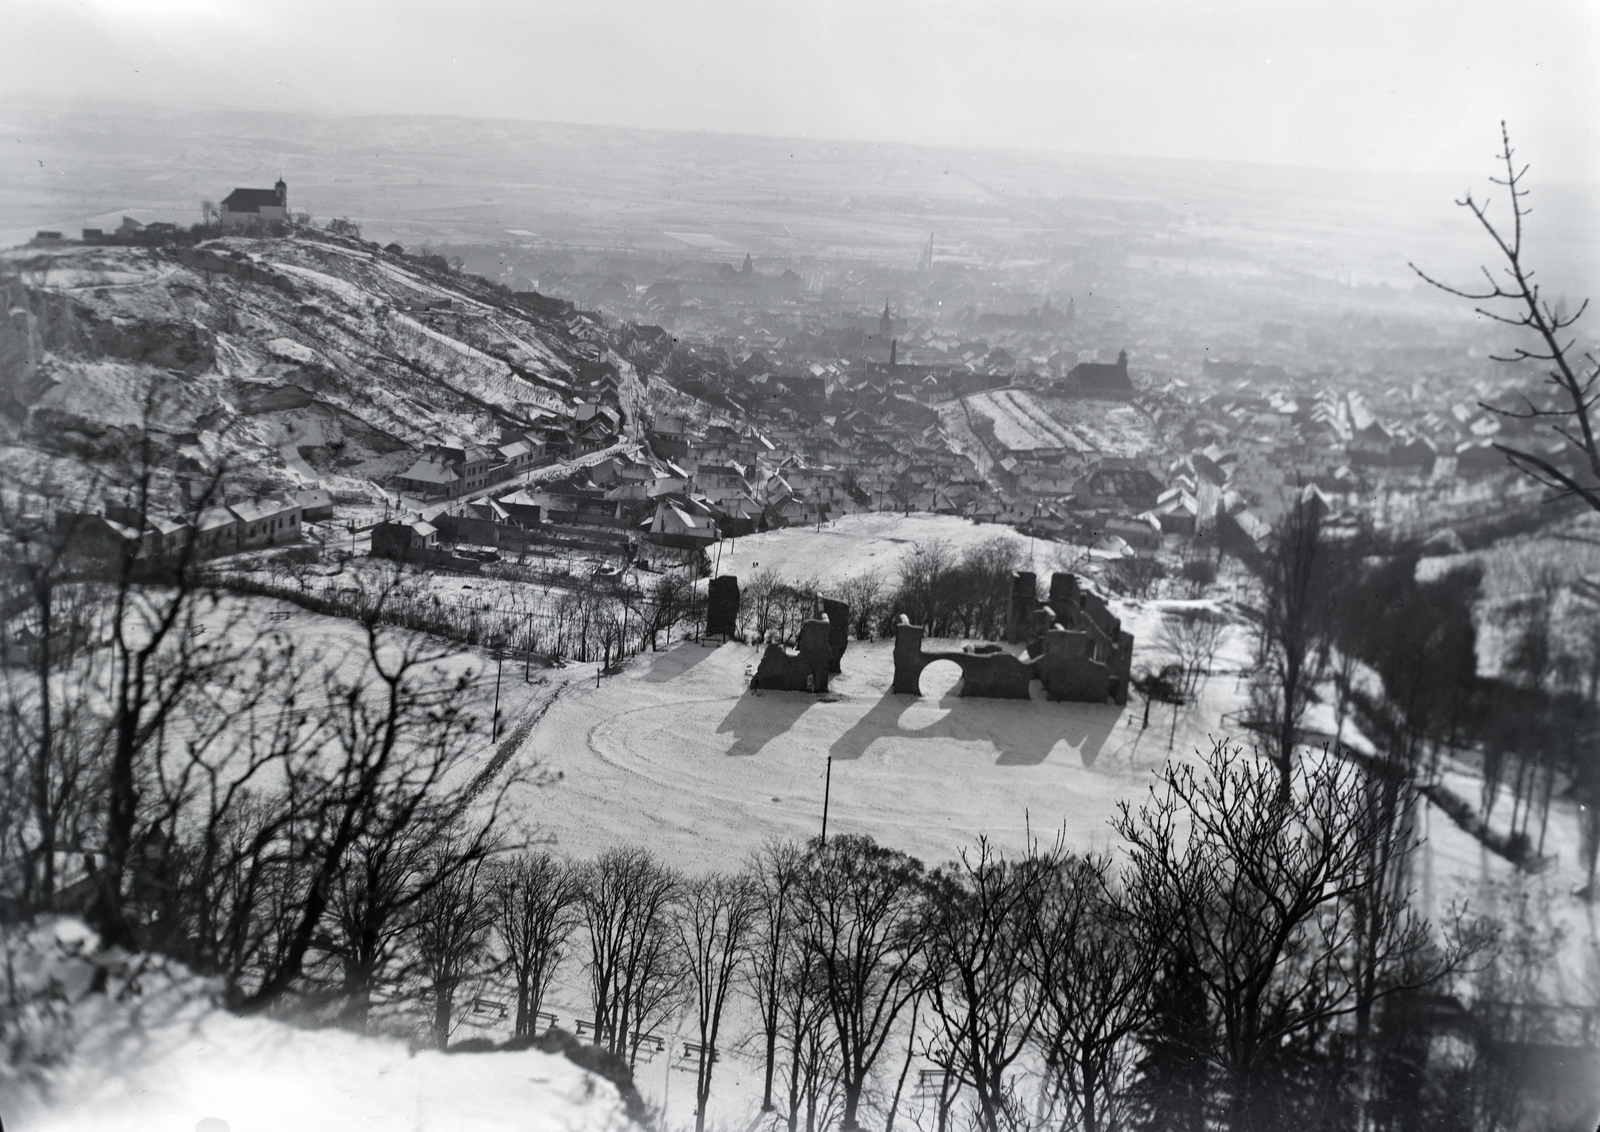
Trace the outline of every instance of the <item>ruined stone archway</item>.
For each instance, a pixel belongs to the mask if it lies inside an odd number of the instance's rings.
[[[952,695],[960,695],[965,679],[965,672],[960,663],[946,656],[933,659],[923,667],[918,676],[918,693],[921,699],[937,703]]]

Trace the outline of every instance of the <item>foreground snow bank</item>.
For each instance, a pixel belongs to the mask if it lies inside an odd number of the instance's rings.
[[[0,1068],[0,1118],[9,1132],[48,1132],[162,1130],[188,1132],[210,1118],[233,1132],[378,1128],[389,1130],[516,1130],[520,1132],[623,1132],[631,1126],[615,1086],[559,1056],[535,1051],[450,1055],[429,1051],[411,1054],[404,1043],[328,1030],[304,1030],[268,1019],[237,1017],[214,1006],[214,984],[161,961],[96,951],[94,935],[74,920],[55,920],[6,936],[7,972],[0,972],[0,1024],[5,1032],[7,1061]]]

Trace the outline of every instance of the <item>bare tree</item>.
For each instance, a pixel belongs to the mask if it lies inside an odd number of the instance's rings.
[[[749,866],[758,890],[756,922],[749,938],[749,986],[760,1015],[764,1049],[762,1112],[773,1110],[773,1083],[778,1039],[782,1017],[782,995],[795,952],[794,941],[796,888],[804,856],[804,847],[793,841],[770,841],[754,855]]]
[[[929,1051],[973,1091],[976,1107],[974,1124],[984,1132],[1009,1132],[1029,1126],[1025,1099],[1015,1084],[1014,1071],[1034,1036],[1044,1003],[1036,962],[1045,956],[1038,942],[1045,897],[1063,857],[1059,845],[1042,857],[1034,853],[1020,861],[1008,861],[982,837],[976,849],[932,876],[933,903],[930,918],[928,998],[936,1029],[935,1047]]]
[[[837,1041],[841,1072],[842,1127],[848,1132],[859,1128],[861,1102],[870,1074],[903,1013],[921,992],[924,973],[922,962],[927,942],[922,864],[903,853],[882,847],[865,835],[842,835],[812,849],[800,885],[802,944],[815,962]]]
[[[93,580],[73,576],[73,523],[51,522],[48,509],[61,503],[60,493],[47,487],[39,492],[0,491],[0,598],[5,606],[5,647],[22,666],[0,665],[4,691],[6,786],[0,860],[14,856],[21,880],[18,896],[24,909],[52,909],[58,886],[57,862],[67,830],[85,825],[96,794],[96,770],[107,736],[98,711],[91,645],[106,633]]]
[[[1320,505],[1302,492],[1274,530],[1261,577],[1262,614],[1257,641],[1256,676],[1251,695],[1259,722],[1268,736],[1272,757],[1279,767],[1279,797],[1286,800],[1292,783],[1294,752],[1300,741],[1300,727],[1319,680],[1324,653],[1319,644],[1324,627],[1323,606],[1327,596],[1326,559]]]
[[[433,863],[434,878],[421,899],[414,936],[433,1007],[431,1028],[437,1050],[446,1050],[453,1025],[455,991],[476,970],[486,953],[495,910],[481,879],[483,858],[468,851],[467,846],[447,842],[437,846],[437,855]]]
[[[1600,374],[1600,363],[1590,351],[1580,353],[1573,329],[1587,311],[1587,300],[1571,315],[1544,299],[1533,268],[1525,261],[1524,228],[1532,210],[1526,202],[1531,191],[1524,186],[1528,165],[1518,166],[1505,122],[1501,123],[1502,149],[1498,159],[1505,169],[1504,177],[1489,180],[1506,190],[1510,216],[1498,223],[1490,217],[1492,198],[1478,201],[1470,191],[1455,203],[1470,212],[1494,245],[1502,261],[1497,272],[1483,267],[1484,285],[1477,289],[1459,288],[1437,280],[1411,263],[1411,267],[1424,281],[1445,292],[1473,302],[1484,317],[1526,333],[1523,341],[1495,360],[1517,363],[1531,362],[1545,365],[1550,398],[1538,404],[1526,396],[1521,409],[1485,404],[1481,407],[1505,418],[1547,428],[1549,436],[1560,441],[1570,462],[1565,468],[1550,454],[1528,446],[1499,442],[1494,445],[1516,469],[1562,496],[1577,496],[1591,509],[1600,510],[1600,445],[1591,415]]]
[[[1299,761],[1286,799],[1276,770],[1219,741],[1200,768],[1169,765],[1150,800],[1135,810],[1124,803],[1114,825],[1128,844],[1127,905],[1148,938],[1169,940],[1169,952],[1187,964],[1204,986],[1218,1022],[1219,1040],[1210,1053],[1225,1082],[1228,1124],[1238,1132],[1281,1126],[1286,1093],[1274,1069],[1289,1042],[1320,1031],[1389,995],[1435,984],[1460,966],[1484,942],[1465,923],[1451,922],[1443,942],[1436,941],[1430,924],[1410,908],[1410,891],[1392,884],[1373,841],[1393,835],[1375,817],[1361,769],[1333,756]],[[1369,914],[1374,900],[1383,904],[1382,916]]]
[[[784,1085],[784,1118],[787,1132],[799,1132],[803,1113],[805,1132],[816,1132],[833,1124],[842,1096],[839,1085],[843,1074],[835,1028],[829,1024],[829,1002],[823,987],[819,960],[797,940],[789,961],[783,965],[784,976],[780,988],[781,1043],[787,1062]]]
[[[449,653],[417,638],[392,635],[380,625],[385,602],[395,591],[392,581],[364,608],[365,658],[354,677],[330,670],[324,688],[328,712],[329,750],[304,783],[305,798],[297,801],[298,855],[306,877],[279,959],[263,973],[262,985],[239,1006],[246,1010],[260,1010],[281,998],[300,977],[350,853],[363,839],[394,840],[415,827],[450,828],[485,785],[466,775],[464,764],[476,721],[463,705],[463,694],[476,677],[469,671],[451,679],[440,666]],[[504,782],[484,816],[473,828],[471,855],[481,856],[487,849],[508,781]]]
[[[1147,599],[1155,594],[1161,581],[1166,575],[1166,568],[1158,558],[1144,554],[1130,554],[1116,560],[1108,570],[1108,580],[1134,598]]]
[[[306,706],[322,676],[321,656],[303,654],[291,636],[271,630],[254,638],[231,666],[220,666],[161,731],[140,782],[141,805],[129,889],[146,945],[209,973],[220,973],[235,987],[254,948],[263,883],[286,845],[295,810],[293,803],[326,738],[323,713]]]
[[[757,890],[751,875],[714,873],[684,882],[678,928],[693,1001],[699,1048],[696,1071],[696,1132],[704,1131],[721,1026],[727,998],[736,981],[750,935],[756,926]]]
[[[756,574],[743,586],[741,594],[740,623],[741,632],[749,639],[759,642],[765,639],[769,629],[773,628],[781,580],[774,570],[768,566]]]
[[[1045,1068],[1044,1108],[1059,1113],[1064,1124],[1093,1132],[1121,1127],[1125,1077],[1130,1068],[1136,1031],[1147,1018],[1148,997],[1157,952],[1123,903],[1104,857],[1065,860],[1049,872],[1050,889],[1039,917],[1033,953],[1038,972],[1043,1008],[1035,1040]]]
[[[674,931],[672,902],[679,893],[680,879],[641,847],[608,849],[585,869],[582,908],[588,937],[591,996],[597,1039],[632,1065],[642,1039],[664,1018],[679,993],[681,973]]]
[[[352,844],[334,882],[329,909],[330,931],[318,937],[318,947],[336,960],[340,969],[340,1025],[364,1033],[375,996],[395,958],[402,939],[419,929],[418,916],[427,912],[425,905],[431,886],[443,878],[430,859],[437,850],[433,837],[443,831],[413,827],[365,832]]]
[[[839,596],[850,608],[853,632],[858,640],[871,640],[879,618],[881,597],[884,587],[881,573],[874,569],[847,578],[839,584]]]
[[[957,564],[954,549],[946,539],[935,539],[914,545],[912,553],[900,560],[896,602],[912,623],[924,625],[932,636],[942,636],[948,631],[951,590],[948,577]]]
[[[1192,699],[1202,680],[1209,676],[1225,629],[1225,619],[1209,610],[1188,608],[1163,617],[1157,643],[1182,669],[1181,690],[1186,697]]]
[[[580,920],[581,874],[574,866],[545,852],[522,854],[496,868],[490,886],[495,905],[497,932],[517,989],[517,1008],[514,1023],[515,1036],[532,1035],[543,998],[565,953],[566,944]]]
[[[109,748],[104,795],[102,858],[95,873],[96,893],[89,917],[104,940],[115,945],[135,945],[134,930],[126,915],[126,873],[139,819],[140,781],[152,752],[159,752],[164,727],[197,688],[238,662],[242,649],[229,638],[228,626],[207,625],[197,600],[202,587],[196,568],[201,547],[192,536],[160,565],[165,586],[149,585],[151,565],[138,542],[125,540],[115,553],[109,607],[111,659]],[[134,527],[142,532],[153,515],[160,457],[150,427],[157,407],[153,398],[145,405],[145,422],[124,462],[131,464],[129,496]],[[220,464],[207,475],[199,496],[202,507],[219,494],[225,470]]]
[[[627,594],[629,607],[635,611],[641,647],[646,644],[655,652],[664,633],[670,643],[673,629],[689,615],[691,588],[682,574],[670,571],[662,574],[648,589],[636,589]]]

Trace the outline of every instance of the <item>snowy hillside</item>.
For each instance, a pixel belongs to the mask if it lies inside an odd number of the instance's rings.
[[[319,1132],[369,1127],[401,1132],[443,1128],[465,1132],[620,1132],[633,1126],[615,1086],[558,1055],[534,1051],[446,1055],[427,1050],[411,1054],[404,1043],[332,1030],[304,1030],[268,1019],[236,1017],[212,1005],[210,984],[163,962],[94,953],[94,938],[81,924],[65,919],[5,940],[12,993],[31,993],[41,1005],[26,1014],[25,1040],[58,1056],[33,1072],[12,1063],[0,1066],[0,1104],[6,1127],[14,1132],[118,1132],[122,1130],[220,1128],[224,1125],[232,1132]],[[93,988],[99,973],[106,975],[103,993]]]
[[[479,442],[494,441],[496,422],[530,425],[569,413],[601,373],[615,371],[627,402],[634,378],[630,365],[607,346],[607,330],[579,314],[561,318],[529,311],[487,285],[349,240],[305,234],[279,239],[218,238],[193,248],[82,246],[0,252],[0,276],[12,313],[0,328],[0,459],[17,473],[42,460],[55,464],[58,480],[109,452],[118,434],[150,414],[155,433],[179,452],[228,455],[260,491],[315,485],[358,495],[409,458],[406,451],[444,433]]]

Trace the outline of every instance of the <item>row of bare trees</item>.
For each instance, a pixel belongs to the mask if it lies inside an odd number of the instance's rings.
[[[207,581],[234,592],[280,598],[319,613],[357,619],[378,614],[384,623],[479,647],[589,662],[596,659],[606,662],[669,643],[675,630],[703,618],[704,597],[682,572],[667,572],[640,580],[604,577],[596,573],[567,575],[545,587],[508,585],[497,604],[485,600],[445,602],[426,584],[406,585],[401,574],[382,587],[382,609],[376,607],[380,587],[350,584],[342,577],[299,571],[294,584],[234,570],[214,573]]]
[[[852,634],[860,641],[890,635],[902,612],[935,636],[998,637],[1004,632],[1010,604],[1012,574],[1023,566],[1024,553],[1018,539],[997,535],[961,552],[941,538],[917,544],[898,566],[893,580],[874,570],[861,571],[838,582],[826,596],[836,596],[850,606]],[[818,578],[786,580],[770,567],[741,582],[740,632],[747,640],[794,639],[802,622],[815,615],[824,590]]]
[[[524,853],[487,866],[474,908],[451,904],[451,929],[476,924],[475,974],[515,988],[517,1034],[531,1034],[552,985],[586,986],[594,1038],[630,1065],[681,1018],[694,1038],[697,1127],[704,1128],[720,1055],[739,1052],[760,1063],[764,1110],[790,1132],[915,1122],[922,1127],[1008,1132],[1040,1129],[1421,1127],[1447,1099],[1438,1090],[1393,1094],[1386,1060],[1410,1032],[1401,1003],[1459,977],[1493,940],[1487,924],[1458,917],[1428,924],[1388,863],[1415,846],[1406,821],[1384,821],[1369,802],[1380,783],[1366,770],[1334,758],[1297,762],[1287,802],[1274,764],[1220,744],[1201,766],[1170,766],[1148,801],[1117,816],[1123,859],[1070,852],[1061,839],[1010,856],[986,840],[939,869],[861,835],[767,844],[739,870],[686,876],[639,848],[614,848],[587,862]]]

